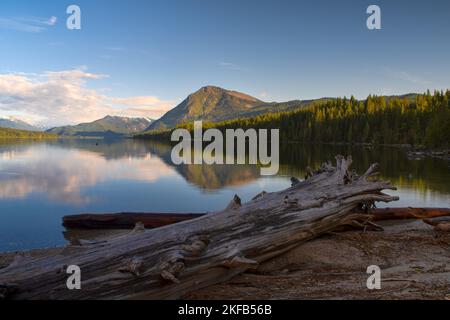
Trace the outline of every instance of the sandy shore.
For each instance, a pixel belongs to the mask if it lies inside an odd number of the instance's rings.
[[[284,255],[262,264],[258,270],[251,273],[245,273],[226,283],[209,287],[190,293],[185,299],[341,299],[442,299],[450,300],[450,233],[439,233],[420,221],[383,222],[384,232],[367,232],[357,231],[329,234],[304,244]],[[378,265],[382,272],[382,289],[373,291],[367,289],[366,282],[369,275],[366,272],[368,265]],[[0,268],[7,266],[13,261],[15,254],[0,254]],[[40,256],[52,251],[56,253],[62,249],[31,250],[27,255]],[[95,236],[98,240],[98,234],[85,234],[84,238]]]
[[[450,300],[450,233],[439,233],[420,221],[412,221],[383,223],[384,232],[350,232],[330,234],[309,242],[286,254],[262,265],[256,272],[243,274],[225,284],[217,285],[194,292],[184,298],[189,299],[441,299]],[[369,265],[378,265],[381,269],[382,289],[373,291],[367,289],[366,283],[369,276],[366,272]]]

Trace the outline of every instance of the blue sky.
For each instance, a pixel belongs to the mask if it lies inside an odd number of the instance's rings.
[[[215,85],[248,93],[266,101],[276,101],[350,95],[362,98],[370,94],[398,94],[450,87],[450,2],[446,0],[424,1],[406,1],[346,0],[342,1],[224,0],[40,0],[1,0],[0,8],[0,116],[19,116],[36,123],[61,124],[87,120],[105,113],[158,116],[204,85]],[[371,31],[366,28],[366,8],[372,4],[380,5],[382,14],[382,30]],[[80,6],[82,14],[82,30],[66,29],[66,9],[71,3]],[[47,105],[39,110],[39,104]]]

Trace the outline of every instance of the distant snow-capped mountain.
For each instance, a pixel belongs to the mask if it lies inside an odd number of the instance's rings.
[[[84,136],[127,135],[141,132],[147,128],[151,123],[152,121],[146,118],[135,118],[112,116],[105,116],[107,117],[88,123],[84,123],[72,126],[66,126],[53,128],[46,131],[48,132],[65,136]]]
[[[0,118],[0,127],[5,128],[33,131],[43,131],[43,129],[39,127],[31,125],[26,122],[19,119],[13,118]]]

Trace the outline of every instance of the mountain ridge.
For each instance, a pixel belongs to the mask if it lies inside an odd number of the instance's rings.
[[[0,118],[0,127],[2,128],[13,129],[31,131],[44,131],[39,128],[19,119],[13,118]]]
[[[256,98],[241,92],[225,89],[215,86],[205,86],[190,95],[178,105],[150,125],[146,130],[161,130],[173,128],[180,124],[197,120],[221,121],[231,119],[238,113],[266,103]]]
[[[52,128],[46,131],[47,132],[65,136],[85,136],[90,137],[94,136],[115,137],[137,133],[143,130],[151,124],[151,120],[144,118],[136,118],[113,116],[108,115],[103,118],[90,122],[69,126],[64,126]]]
[[[154,121],[144,132],[151,131],[162,131],[172,129],[179,125],[199,120],[217,123],[222,121],[253,117],[268,113],[287,112],[299,109],[317,103],[321,103],[338,99],[337,97],[324,97],[316,99],[298,100],[294,100],[283,102],[265,102],[242,92],[224,89],[216,86],[205,86],[188,96],[185,100],[162,116],[160,119]],[[395,98],[401,98],[413,101],[417,95],[416,93],[405,93],[407,94],[384,96],[388,99]]]

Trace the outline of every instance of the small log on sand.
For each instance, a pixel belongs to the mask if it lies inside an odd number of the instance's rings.
[[[450,217],[438,217],[440,218],[428,219],[423,219],[423,222],[434,227],[435,230],[441,232],[450,232]]]
[[[450,216],[450,208],[387,208],[383,209],[375,209],[370,211],[370,213],[373,217],[373,221],[391,220],[406,219],[430,219],[440,217]]]
[[[377,166],[371,166],[365,174],[358,177],[349,170],[352,159],[338,156],[336,168],[328,164],[323,166],[320,171],[306,181],[296,183],[290,188],[276,193],[262,193],[244,205],[236,196],[225,210],[208,214],[199,218],[147,231],[137,229],[124,236],[109,239],[92,245],[67,247],[61,252],[38,258],[24,257],[15,260],[12,265],[0,270],[0,287],[15,289],[5,291],[6,298],[15,299],[178,299],[187,293],[210,285],[224,282],[249,269],[257,268],[260,263],[289,251],[301,244],[356,220],[366,221],[369,216],[353,213],[364,205],[378,201],[389,202],[399,199],[381,192],[385,189],[395,189],[390,183],[369,179],[377,170]],[[82,290],[69,290],[66,285],[68,276],[65,271],[71,264],[81,267]]]
[[[207,213],[180,213],[176,214],[170,213],[116,213],[114,214],[85,214],[65,216],[63,219],[63,226],[69,229],[95,229],[100,230],[109,229],[133,229],[137,223],[142,223],[146,229],[158,228],[164,226],[198,218]],[[391,208],[373,209],[369,211],[373,221],[411,219],[430,219],[438,217],[450,217],[450,208],[412,208]],[[364,214],[362,209],[360,213]]]
[[[148,229],[158,228],[163,226],[172,224],[201,217],[205,213],[196,213],[198,214],[190,213],[181,214],[161,213],[117,213],[115,214],[86,214],[66,216],[63,219],[63,225],[65,228],[78,229],[133,229],[136,224],[140,222]]]

